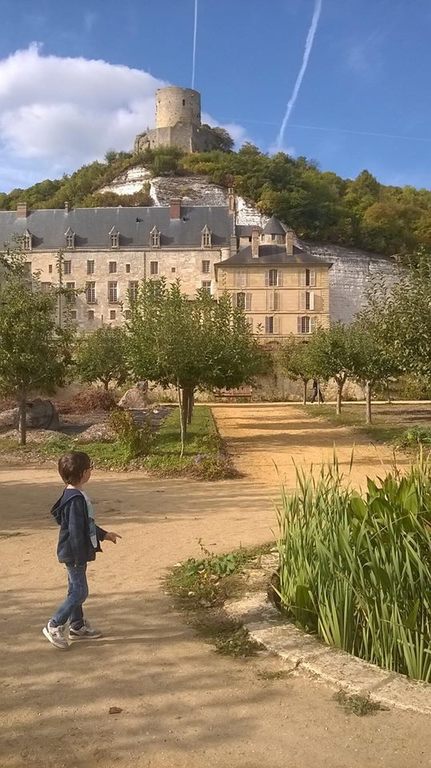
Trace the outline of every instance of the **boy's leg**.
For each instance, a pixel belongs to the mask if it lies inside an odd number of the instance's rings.
[[[68,576],[68,593],[65,600],[56,611],[50,622],[53,627],[63,626],[75,614],[76,618],[82,617],[82,605],[88,595],[88,586],[86,576],[86,565],[76,566],[67,566]]]

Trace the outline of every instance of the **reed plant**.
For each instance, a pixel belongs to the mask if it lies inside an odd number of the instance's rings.
[[[374,481],[368,478],[366,491],[360,494],[345,484],[336,460],[316,474],[297,469],[297,487],[294,493],[283,492],[278,514],[279,521],[280,597],[282,607],[289,617],[307,630],[316,633],[327,643],[387,669],[403,673],[415,679],[431,682],[431,465],[420,456],[404,477],[395,469],[385,477]]]

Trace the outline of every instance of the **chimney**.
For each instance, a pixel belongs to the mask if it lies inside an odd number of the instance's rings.
[[[181,217],[181,199],[179,198],[173,198],[170,202],[170,219],[180,219]]]
[[[238,248],[238,242],[237,238],[235,234],[230,235],[230,255],[232,256],[237,252]]]
[[[229,187],[228,190],[228,202],[229,212],[231,213],[235,213],[236,211],[236,200],[233,187]]]
[[[69,212],[69,205],[68,201],[65,201],[64,204],[64,209],[66,214],[70,213]]]
[[[21,202],[17,203],[17,209],[16,214],[18,218],[26,218],[28,214],[27,207],[27,203],[25,202]]]
[[[286,248],[286,254],[289,255],[293,255],[294,239],[294,235],[293,230],[289,229],[286,232],[285,240]]]
[[[251,249],[253,258],[259,258],[259,251],[260,233],[260,229],[257,227],[253,227],[251,237]]]

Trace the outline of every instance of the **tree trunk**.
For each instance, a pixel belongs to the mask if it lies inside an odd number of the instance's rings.
[[[342,394],[344,386],[346,379],[345,377],[341,378],[335,378],[337,385],[336,408],[336,415],[341,415],[342,403]]]
[[[181,449],[180,456],[183,457],[184,451],[185,438],[186,430],[186,419],[184,419],[184,392],[178,383],[177,387],[178,393],[179,410],[180,418],[180,429]]]
[[[188,398],[187,411],[187,423],[191,425],[193,413],[194,407],[194,391],[191,387],[189,390]]]
[[[27,428],[26,421],[26,394],[22,393],[20,397],[19,404],[19,427],[20,441],[20,445],[26,445]]]
[[[371,398],[372,390],[372,386],[370,381],[365,381],[365,395],[366,413],[365,420],[366,424],[372,424]]]
[[[307,403],[307,390],[308,380],[304,379],[303,380],[303,405],[306,405]]]

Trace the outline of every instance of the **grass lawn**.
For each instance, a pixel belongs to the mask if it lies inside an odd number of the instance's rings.
[[[183,457],[181,457],[179,410],[174,408],[161,425],[159,431],[155,433],[148,455],[133,459],[128,458],[127,448],[119,441],[110,443],[96,442],[81,444],[78,437],[74,439],[61,433],[41,444],[29,443],[25,446],[20,446],[10,438],[0,438],[0,454],[26,458],[30,461],[57,459],[62,453],[72,450],[82,450],[89,454],[96,467],[107,469],[143,469],[159,475],[168,476],[190,475],[202,479],[217,479],[237,476],[229,459],[224,453],[224,445],[217,431],[210,407],[198,405],[194,410],[192,422],[189,428]]]
[[[357,403],[347,402],[342,404],[342,412],[340,416],[335,415],[335,405],[311,405],[303,406],[304,410],[309,416],[326,419],[341,426],[350,426],[356,431],[378,442],[389,443],[396,441],[407,430],[417,427],[431,429],[431,404],[373,404],[372,409],[373,424],[365,425],[365,403]]]

